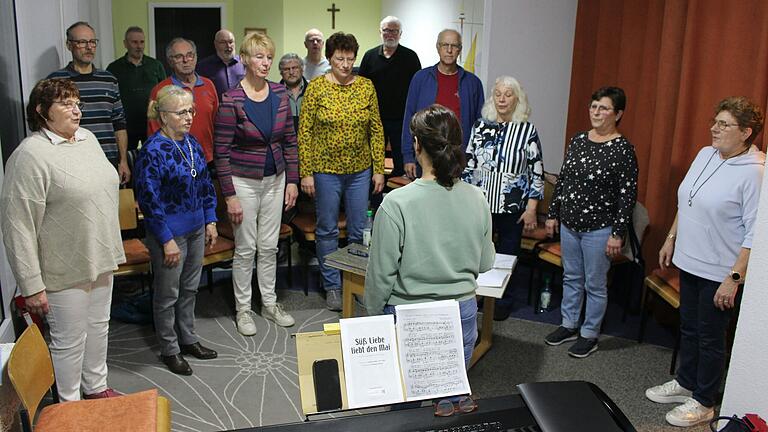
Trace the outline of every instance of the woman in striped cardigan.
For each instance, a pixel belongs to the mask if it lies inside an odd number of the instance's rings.
[[[493,221],[493,227],[498,235],[497,253],[518,255],[523,230],[534,230],[537,225],[536,207],[544,192],[542,152],[538,134],[534,125],[527,121],[530,111],[525,93],[518,81],[510,76],[501,76],[496,79],[493,91],[481,110],[482,118],[476,121],[473,127],[467,149],[467,166],[462,176],[463,180],[482,189],[489,203]],[[512,301],[510,296],[511,290],[507,290],[503,299],[496,303],[495,319],[504,321],[509,315]]]
[[[223,94],[215,124],[215,160],[222,193],[226,201],[228,215],[234,229],[235,249],[232,269],[237,315],[237,328],[241,334],[249,336],[257,333],[251,310],[253,260],[257,252],[257,276],[262,302],[261,315],[281,326],[293,326],[294,320],[276,300],[275,290],[277,246],[284,201],[286,210],[294,206],[298,193],[298,150],[287,90],[284,85],[266,81],[275,55],[274,43],[266,35],[255,33],[245,38],[241,45],[240,54],[246,69],[246,75],[240,83]]]

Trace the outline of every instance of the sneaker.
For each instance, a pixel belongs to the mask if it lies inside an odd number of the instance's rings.
[[[294,325],[295,321],[293,317],[289,314],[284,311],[282,305],[278,303],[273,304],[275,305],[267,306],[263,306],[261,310],[261,314],[263,318],[270,320],[283,327],[289,327]]]
[[[576,340],[578,336],[576,329],[569,329],[560,325],[556,330],[549,334],[545,338],[545,343],[552,346],[556,346],[566,342]]]
[[[593,339],[583,338],[585,337],[578,336],[576,343],[571,346],[568,351],[569,355],[576,358],[585,358],[598,349],[598,342],[597,338]]]
[[[676,407],[667,413],[665,417],[667,422],[675,426],[682,427],[688,427],[703,423],[709,422],[714,416],[714,407],[705,407],[696,400],[692,398],[688,398],[686,402]]]
[[[118,392],[111,388],[108,388],[101,392],[90,394],[84,394],[83,397],[85,399],[95,399],[110,398],[114,397],[123,396],[123,393]]]
[[[335,289],[333,290],[328,290],[326,293],[326,299],[327,309],[334,311],[342,311],[342,293],[340,289]]]
[[[252,311],[248,310],[238,311],[236,319],[238,332],[245,336],[250,336],[255,335],[257,331],[255,323],[251,315]]]
[[[681,385],[674,379],[661,385],[649,388],[645,392],[646,397],[650,400],[657,403],[685,403],[692,396],[692,392],[681,386]]]

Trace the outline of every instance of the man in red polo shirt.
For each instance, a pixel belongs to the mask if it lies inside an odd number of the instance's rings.
[[[213,141],[214,119],[218,109],[218,98],[215,86],[209,79],[198,75],[195,71],[197,60],[197,54],[196,47],[193,41],[182,38],[175,38],[167,46],[166,53],[168,61],[173,71],[171,76],[157,84],[151,91],[150,100],[155,100],[160,89],[171,84],[184,88],[193,94],[195,112],[190,132],[202,146],[209,168],[213,167]],[[148,136],[152,135],[161,127],[157,121],[150,120],[148,124]]]

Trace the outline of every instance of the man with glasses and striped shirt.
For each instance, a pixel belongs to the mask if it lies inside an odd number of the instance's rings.
[[[80,92],[80,99],[83,103],[81,126],[91,131],[97,138],[108,160],[117,168],[121,183],[126,184],[130,179],[130,172],[127,159],[127,138],[125,114],[121,100],[117,79],[109,72],[96,68],[93,64],[99,41],[96,37],[95,30],[86,22],[80,21],[71,25],[66,31],[67,49],[72,53],[73,59],[65,68],[53,72],[46,78],[65,78],[75,82]]]

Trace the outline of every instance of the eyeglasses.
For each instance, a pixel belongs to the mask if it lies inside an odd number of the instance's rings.
[[[441,43],[438,43],[438,47],[441,49],[446,49],[450,48],[454,50],[459,50],[463,47],[462,46],[461,44]]]
[[[385,28],[380,30],[382,31],[380,32],[387,34],[396,34],[400,33],[400,29],[393,29]]]
[[[99,39],[95,39],[87,40],[84,39],[80,40],[75,40],[69,39],[68,41],[78,48],[86,48],[86,46],[98,47]]]
[[[604,105],[600,105],[595,103],[593,103],[589,105],[589,110],[592,111],[596,111],[601,114],[613,111],[613,108]]]
[[[189,115],[193,117],[195,116],[196,112],[195,108],[189,108],[189,109],[177,111],[161,110],[161,112],[171,113],[176,115],[180,117],[185,117],[183,116]]]
[[[82,112],[85,104],[78,100],[74,100],[76,101],[56,101],[52,102],[61,105],[66,109],[64,110],[74,111],[75,108]]]
[[[322,39],[316,38],[318,39],[309,39],[306,41],[312,44],[321,44],[323,43],[323,39]]]
[[[170,58],[175,62],[179,62],[184,60],[191,61],[195,59],[197,54],[193,52],[189,52],[185,54],[180,54],[182,53],[171,55]]]
[[[740,125],[736,123],[732,124],[726,122],[722,120],[718,120],[713,118],[710,122],[710,128],[715,127],[720,131],[724,131],[729,127],[737,127]]]
[[[284,73],[287,72],[298,71],[302,68],[299,66],[291,66],[293,67],[288,67],[280,68],[280,72]]]
[[[452,416],[455,412],[466,413],[475,411],[478,407],[477,402],[470,396],[462,396],[455,405],[450,399],[442,399],[434,405],[434,416],[447,417]]]

